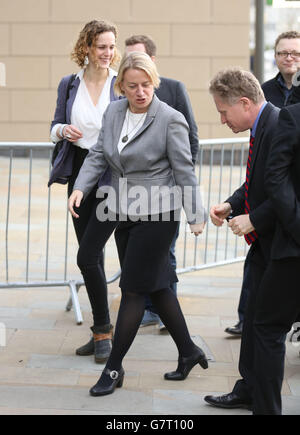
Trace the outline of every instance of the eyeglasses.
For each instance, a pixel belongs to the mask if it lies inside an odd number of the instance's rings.
[[[276,55],[279,57],[284,58],[288,58],[288,56],[291,56],[291,58],[296,59],[300,58],[300,53],[295,51],[290,52],[284,51],[280,51],[282,52],[276,52]]]

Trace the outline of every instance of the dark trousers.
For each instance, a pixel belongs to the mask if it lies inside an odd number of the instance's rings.
[[[103,250],[107,241],[114,230],[116,226],[116,222],[110,222],[108,221],[102,222],[97,219],[96,213],[96,209],[102,200],[96,198],[97,185],[95,187],[76,210],[80,217],[78,219],[72,218],[75,231],[79,246],[77,258],[77,263],[82,273],[92,310],[94,327],[100,327],[110,323],[109,309],[108,304],[106,275],[104,271]],[[83,162],[88,152],[89,151],[76,147],[73,165],[73,172],[68,185],[68,196],[72,193],[74,184]]]
[[[248,402],[252,402],[254,378],[254,337],[253,324],[256,311],[256,302],[260,284],[267,267],[267,261],[263,254],[259,241],[257,240],[251,247],[248,253],[248,259],[251,270],[251,277],[248,297],[243,327],[239,363],[239,371],[242,377],[235,385],[233,391],[243,399]]]
[[[238,308],[238,313],[239,321],[243,323],[245,318],[246,306],[250,289],[251,287],[251,275],[252,277],[251,268],[251,262],[249,261],[248,254],[245,259],[243,274],[243,279],[241,291]],[[295,321],[300,323],[300,311]]]
[[[270,262],[264,275],[258,292],[254,325],[255,348],[253,404],[253,410],[254,414],[270,415],[280,415],[282,410],[281,399],[281,389],[284,376],[285,346],[286,336],[296,319],[300,310],[299,274],[300,266],[300,258],[287,258]]]
[[[97,219],[96,210],[98,204],[94,199],[94,206],[84,233],[81,240],[77,258],[77,263],[82,273],[92,309],[94,324],[96,328],[110,323],[107,289],[107,282],[104,269],[103,252],[106,243],[116,227],[118,222],[106,221],[102,222]]]
[[[245,318],[246,306],[251,285],[251,264],[248,255],[248,253],[245,259],[243,273],[243,279],[241,291],[238,308],[238,313],[239,321],[243,323]]]
[[[88,224],[96,198],[96,186],[95,188],[82,203],[80,207],[77,209],[80,216],[79,220],[73,217],[72,218],[73,224],[76,236],[79,244],[80,243]],[[73,164],[73,171],[68,183],[68,198],[71,194],[77,177],[81,167],[87,154],[88,154],[88,150],[82,149],[78,147],[74,146],[75,150]]]

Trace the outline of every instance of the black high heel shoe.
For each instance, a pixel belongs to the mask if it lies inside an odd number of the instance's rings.
[[[90,390],[90,395],[93,396],[101,396],[111,394],[114,392],[115,388],[121,388],[123,384],[124,378],[125,373],[123,368],[121,368],[119,372],[115,370],[110,370],[106,368],[103,372],[104,374],[109,375],[112,381],[109,385],[101,385],[101,376],[100,378],[97,383],[97,384],[93,386]]]
[[[203,351],[197,346],[193,354],[189,357],[179,357],[178,362],[178,366],[176,371],[170,372],[165,374],[164,377],[167,380],[185,380],[188,375],[192,369],[196,364],[200,364],[203,369],[208,369],[208,362],[206,357]]]

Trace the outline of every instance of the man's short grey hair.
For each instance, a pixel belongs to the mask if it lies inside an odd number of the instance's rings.
[[[215,77],[210,81],[209,92],[213,95],[217,95],[228,104],[233,105],[242,97],[246,97],[257,104],[265,100],[264,95],[259,82],[253,74],[240,68],[228,68],[217,73]]]

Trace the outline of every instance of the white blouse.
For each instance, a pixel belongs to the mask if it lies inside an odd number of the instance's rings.
[[[128,143],[139,130],[142,126],[145,120],[147,113],[148,112],[142,113],[135,113],[131,112],[128,107],[126,114],[121,133],[118,144],[118,150],[120,154],[121,152]],[[128,139],[123,141],[121,140],[126,137]]]
[[[110,96],[111,82],[113,78],[118,73],[110,68],[109,69],[109,74],[97,103],[97,105],[94,105],[84,80],[83,77],[84,69],[80,70],[75,78],[79,77],[80,82],[72,108],[71,115],[71,123],[82,132],[83,136],[82,138],[72,144],[79,146],[84,149],[88,149],[95,144],[96,144],[102,124],[102,118],[105,111],[110,102]],[[64,124],[55,124],[51,131],[51,140],[55,143],[61,140],[56,134],[59,130],[59,128]]]

